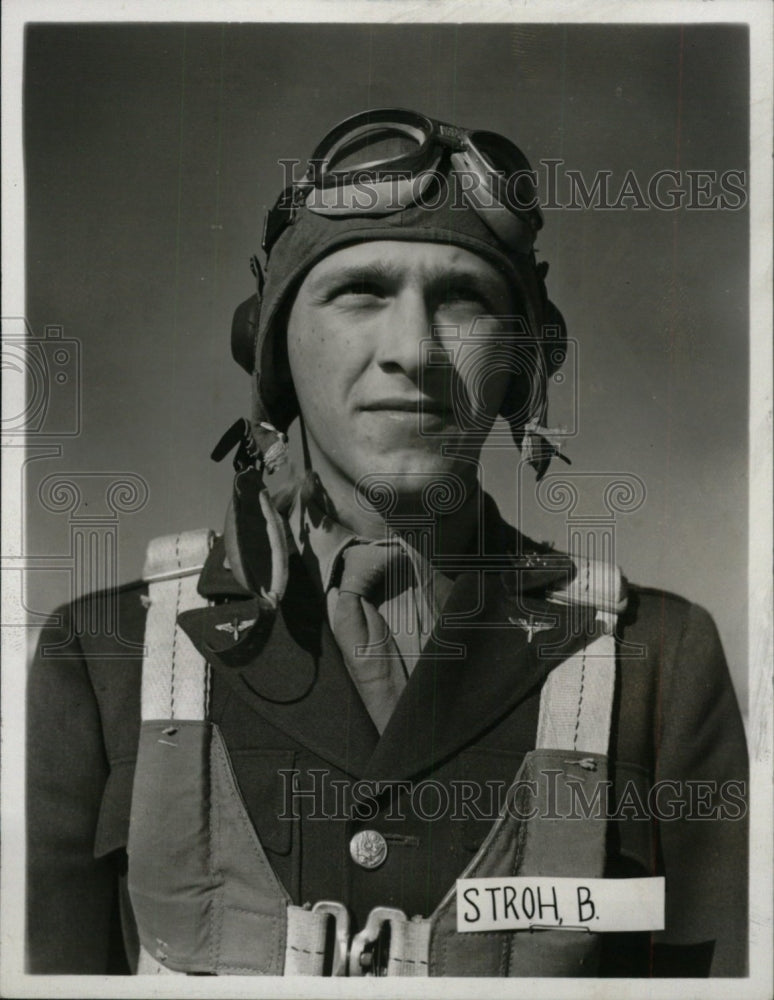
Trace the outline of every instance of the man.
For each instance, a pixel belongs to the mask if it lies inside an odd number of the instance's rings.
[[[267,277],[255,260],[258,291],[234,316],[233,354],[254,376],[254,418],[233,425],[213,454],[220,458],[236,446],[234,494],[222,536],[195,531],[158,540],[149,549],[144,581],[119,597],[120,635],[148,648],[143,662],[98,634],[104,594],[81,599],[44,634],[29,682],[29,950],[31,971],[344,975],[571,976],[742,975],[746,960],[746,758],[741,722],[715,628],[706,613],[675,596],[627,586],[615,566],[554,553],[506,525],[478,482],[480,451],[498,413],[539,477],[556,451],[545,429],[547,379],[564,354],[564,320],[548,299],[533,240],[542,223],[527,161],[508,140],[393,110],[364,113],[337,126],[316,149],[305,177],[284,192],[266,221]],[[296,488],[270,498],[262,478],[284,459],[285,432],[298,415],[306,470]]]

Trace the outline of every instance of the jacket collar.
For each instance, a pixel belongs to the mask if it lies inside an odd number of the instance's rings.
[[[529,541],[502,520],[493,501],[487,498],[485,524],[476,555],[462,558],[449,570],[457,575],[437,626],[412,674],[390,722],[380,738],[347,671],[324,615],[324,602],[293,546],[288,589],[276,613],[236,583],[224,563],[222,540],[215,543],[202,573],[198,588],[207,598],[228,602],[180,614],[180,625],[222,678],[260,715],[317,755],[354,776],[394,780],[410,778],[470,743],[540,685],[551,668],[580,646],[593,625],[584,613],[581,628],[568,629],[567,609],[546,602],[545,593],[552,583],[565,582],[572,571],[572,560]],[[542,627],[538,635],[528,628],[533,619]]]

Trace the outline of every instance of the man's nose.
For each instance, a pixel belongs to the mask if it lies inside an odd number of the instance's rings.
[[[385,316],[385,325],[381,331],[375,359],[385,371],[401,372],[414,379],[427,362],[428,347],[433,335],[434,319],[432,307],[419,289],[405,289],[395,296],[392,307]]]

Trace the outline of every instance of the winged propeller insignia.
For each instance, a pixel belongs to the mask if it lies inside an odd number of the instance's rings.
[[[239,639],[240,633],[250,628],[256,623],[256,619],[250,619],[242,620],[235,618],[230,621],[215,625],[216,630],[230,633],[235,642]]]

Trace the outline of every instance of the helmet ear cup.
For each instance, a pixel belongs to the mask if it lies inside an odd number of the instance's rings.
[[[541,353],[530,348],[515,362],[507,390],[498,413],[507,421],[513,433],[518,435],[523,427],[532,419],[542,416],[545,406],[546,377]]]
[[[547,409],[548,380],[560,369],[565,360],[567,349],[567,330],[565,321],[560,311],[547,296],[543,279],[547,268],[538,267],[537,271],[540,300],[540,327],[536,333],[537,341],[531,341],[534,346],[530,349],[531,361],[521,356],[521,364],[514,371],[499,414],[508,421],[517,440],[525,424],[534,419],[541,423],[545,420]]]
[[[231,349],[233,358],[249,375],[255,371],[255,354],[261,306],[261,298],[259,293],[255,293],[237,307],[233,315],[231,334]]]

